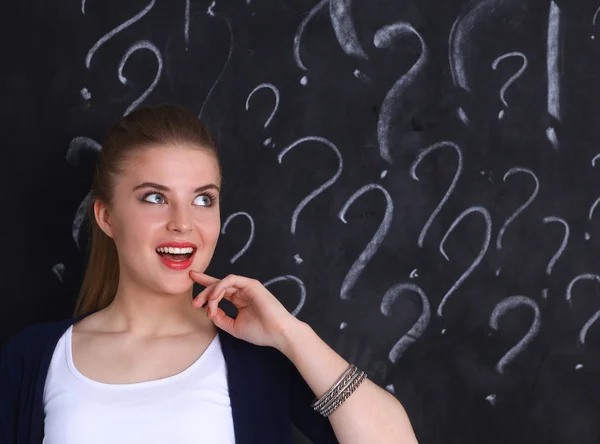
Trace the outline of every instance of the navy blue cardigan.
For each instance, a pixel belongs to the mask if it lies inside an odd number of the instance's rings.
[[[237,338],[218,328],[220,340],[226,364],[236,444],[292,444],[292,422],[315,444],[338,443],[329,421],[309,407],[315,395],[288,358],[275,348],[257,346]],[[43,439],[44,423],[43,392],[47,373],[55,346],[68,327],[94,311],[63,321],[39,323],[23,329],[8,340],[0,356],[0,444],[41,444]]]

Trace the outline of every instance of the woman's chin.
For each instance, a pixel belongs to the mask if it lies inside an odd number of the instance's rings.
[[[160,288],[161,292],[166,294],[173,295],[190,294],[193,289],[193,281],[189,277],[186,279],[182,278],[178,279],[170,279],[168,283],[163,282],[157,283],[157,287]]]

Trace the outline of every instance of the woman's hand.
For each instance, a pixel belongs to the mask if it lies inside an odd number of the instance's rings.
[[[192,270],[188,273],[192,279],[206,288],[197,295],[192,302],[193,307],[200,308],[207,302],[204,308],[208,316],[217,327],[229,333],[235,337],[260,346],[270,346],[282,350],[287,333],[299,320],[292,316],[273,294],[268,291],[258,280],[231,274],[221,280],[199,272]],[[228,300],[238,309],[238,314],[235,319],[227,315],[218,305],[219,301],[224,298]]]

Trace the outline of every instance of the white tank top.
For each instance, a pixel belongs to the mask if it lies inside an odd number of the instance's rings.
[[[178,374],[155,380],[126,384],[109,384],[96,381],[86,377],[75,368],[72,356],[72,326],[70,326],[59,340],[53,353],[44,388],[44,444],[130,444],[134,443],[159,444],[170,442],[181,444],[203,443],[220,444],[235,443],[233,421],[227,379],[226,366],[218,334],[200,357],[187,368]]]

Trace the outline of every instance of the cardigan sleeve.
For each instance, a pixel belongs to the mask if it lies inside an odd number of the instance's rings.
[[[314,410],[311,406],[315,396],[310,387],[303,378],[295,366],[290,362],[291,371],[290,382],[290,397],[292,417],[293,422],[302,432],[307,437],[315,444],[339,444],[330,422],[328,418],[324,417],[319,413]]]
[[[12,444],[17,442],[17,424],[18,402],[18,394],[17,392],[18,382],[15,378],[17,360],[14,354],[14,340],[9,340],[0,351],[0,444]]]

